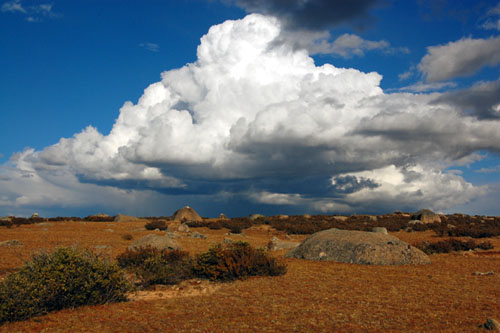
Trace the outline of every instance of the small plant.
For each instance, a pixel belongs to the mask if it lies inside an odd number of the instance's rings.
[[[4,322],[22,320],[51,311],[67,308],[72,308],[84,305],[95,305],[126,300],[126,292],[130,290],[130,285],[117,265],[86,250],[70,248],[58,248],[51,254],[43,253],[33,257],[32,261],[27,263],[18,271],[9,275],[0,284],[0,324]]]
[[[188,252],[177,250],[159,250],[155,248],[148,247],[131,250],[128,250],[119,256],[117,258],[120,267],[127,268],[137,276],[141,282],[141,285],[145,287],[155,284],[175,284],[187,279],[193,277],[192,260],[189,256]]]
[[[129,241],[133,239],[133,235],[129,233],[125,234],[123,234],[122,237],[123,240]]]
[[[194,265],[194,273],[197,277],[210,279],[211,280],[230,281],[238,279],[244,279],[250,276],[278,276],[286,273],[286,265],[280,262],[275,258],[269,256],[267,252],[263,249],[255,249],[245,242],[236,242],[231,244],[217,245],[209,249],[209,251],[198,255],[195,260]]]
[[[445,253],[449,253],[455,251],[465,251],[477,249],[482,249],[486,250],[494,248],[493,247],[492,243],[488,241],[477,243],[473,240],[469,240],[463,241],[458,239],[450,238],[450,239],[432,243],[424,242],[415,246],[420,249],[426,254]]]
[[[145,224],[145,228],[148,230],[155,230],[157,229],[162,230],[166,230],[167,228],[166,222],[163,220],[155,220]]]

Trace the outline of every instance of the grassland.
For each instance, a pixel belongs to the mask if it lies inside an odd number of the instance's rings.
[[[318,262],[293,259],[284,259],[288,266],[288,273],[278,277],[257,277],[235,282],[218,284],[201,281],[187,281],[178,286],[160,287],[132,298],[129,302],[64,310],[22,322],[10,323],[0,326],[0,332],[262,332],[330,332],[334,331],[357,332],[415,331],[430,332],[465,332],[482,331],[477,327],[489,318],[500,318],[500,239],[495,237],[481,239],[490,241],[495,246],[492,250],[431,255],[432,264],[419,266],[368,266],[329,262]],[[143,222],[53,222],[0,229],[0,241],[16,239],[25,245],[0,247],[0,277],[16,269],[35,252],[42,250],[50,250],[60,246],[76,246],[90,249],[111,257],[117,257],[134,240],[150,233],[165,234],[159,231],[146,231]],[[256,247],[264,247],[273,236],[301,241],[308,235],[290,235],[265,225],[245,229],[241,235],[227,235],[228,229],[215,230],[205,227],[194,229],[209,238],[197,239],[184,236],[177,240],[191,255],[207,250],[212,244],[221,242],[225,237],[245,241]],[[411,244],[447,239],[430,230],[419,232],[389,232],[393,235]],[[493,275],[475,275],[475,273],[494,271]],[[132,234],[133,240],[124,240],[124,234]],[[282,258],[284,251],[277,251],[272,254]]]

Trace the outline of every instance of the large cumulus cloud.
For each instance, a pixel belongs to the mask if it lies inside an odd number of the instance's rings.
[[[12,182],[22,169],[58,188],[66,186],[61,179],[71,179],[71,191],[87,191],[88,185],[106,189],[110,197],[115,190],[154,191],[170,195],[211,195],[236,196],[253,203],[285,206],[296,205],[316,211],[341,211],[414,208],[424,205],[438,210],[464,202],[485,193],[486,188],[473,186],[457,174],[445,171],[448,167],[473,161],[478,150],[500,151],[500,121],[465,115],[451,103],[439,102],[439,94],[417,95],[407,93],[385,94],[379,85],[382,78],[378,73],[363,73],[354,69],[337,68],[329,64],[317,67],[307,52],[287,43],[275,44],[282,31],[282,22],[276,18],[253,14],[240,20],[228,21],[212,27],[202,39],[197,52],[198,60],[181,68],[163,72],[161,81],[148,86],[137,104],[125,102],[110,133],[105,136],[90,126],[81,132],[41,151],[26,151],[11,162],[11,169],[3,171],[4,182]],[[58,200],[64,202],[65,196],[72,197],[65,191]],[[23,195],[11,189],[11,196]]]

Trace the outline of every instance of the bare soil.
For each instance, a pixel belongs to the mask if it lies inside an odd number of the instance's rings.
[[[495,248],[487,251],[474,251],[432,255],[430,265],[401,266],[369,266],[330,262],[322,262],[294,259],[282,259],[288,264],[288,273],[279,277],[258,277],[230,283],[215,283],[198,280],[185,281],[178,286],[157,286],[153,289],[131,295],[129,302],[83,307],[55,312],[26,321],[1,325],[0,332],[270,332],[452,332],[483,332],[478,326],[490,318],[500,319],[500,238],[490,238]],[[24,225],[9,229],[0,227],[0,241],[16,239],[25,245],[0,247],[0,277],[17,268],[34,253],[45,250],[49,251],[58,246],[76,246],[88,248],[112,258],[121,253],[136,239],[150,233],[163,234],[165,232],[144,230],[144,222],[54,222],[49,225]],[[227,238],[246,241],[257,247],[265,247],[273,236],[286,240],[286,234],[263,225],[244,230],[244,235],[227,235],[228,229],[214,230],[206,228],[190,229],[206,235],[208,239],[194,239],[185,235],[176,240],[192,254],[207,250],[210,246]],[[438,237],[431,231],[409,233],[403,231],[389,233],[412,245],[425,241],[437,241],[444,238]],[[307,235],[289,235],[289,241],[302,241]],[[133,240],[123,240],[122,235],[131,233]],[[283,257],[286,250],[272,252],[279,257]],[[494,272],[494,274],[479,275],[475,272]]]

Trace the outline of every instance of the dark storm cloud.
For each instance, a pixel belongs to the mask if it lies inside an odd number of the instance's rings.
[[[500,79],[496,81],[483,82],[476,84],[470,88],[446,93],[437,98],[433,103],[438,104],[444,103],[458,108],[465,114],[469,114],[475,116],[480,119],[500,119]]]
[[[342,0],[233,0],[232,2],[250,12],[255,12],[278,17],[290,28],[294,29],[315,30],[326,30],[336,25],[350,21],[361,17],[365,18],[369,17],[368,11],[379,1],[375,0],[352,0],[348,1]]]

